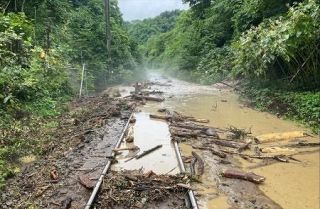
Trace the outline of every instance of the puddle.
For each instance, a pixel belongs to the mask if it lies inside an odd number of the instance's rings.
[[[148,105],[145,110],[143,108],[143,112],[135,113],[136,121],[133,128],[134,130],[134,143],[124,143],[120,146],[123,147],[138,146],[140,150],[139,154],[146,150],[148,150],[158,145],[162,145],[161,148],[139,159],[140,160],[133,159],[127,162],[128,158],[129,151],[122,152],[122,153],[118,158],[118,164],[115,164],[114,169],[117,170],[125,169],[128,170],[133,170],[143,168],[146,172],[150,170],[158,174],[167,174],[165,173],[175,174],[180,172],[175,152],[170,136],[168,125],[166,122],[158,120],[150,119],[149,116],[150,113],[144,111],[148,111]]]

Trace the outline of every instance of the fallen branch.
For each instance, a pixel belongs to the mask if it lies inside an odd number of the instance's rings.
[[[206,144],[206,145],[210,145],[211,142],[212,144],[213,143],[217,145],[228,147],[239,149],[243,147],[244,146],[246,145],[243,143],[230,141],[228,140],[212,139],[211,138],[210,143],[207,143]]]
[[[151,153],[152,152],[157,150],[161,148],[162,146],[163,145],[158,145],[154,147],[148,150],[147,150],[140,154],[135,157],[137,159],[139,159]]]
[[[210,121],[211,120],[205,119],[198,119],[194,118],[190,118],[187,120],[199,123],[209,123]]]
[[[266,156],[257,156],[253,155],[245,154],[240,153],[226,150],[221,150],[224,152],[229,154],[233,154],[238,155],[245,158],[262,159],[271,159],[276,160],[282,162],[289,162],[289,160],[291,156],[282,155]]]
[[[226,158],[226,154],[211,147],[204,147],[196,146],[192,146],[193,148],[203,150],[207,150],[211,152],[211,153],[220,157],[221,158]]]
[[[94,188],[95,184],[95,182],[90,180],[91,179],[87,176],[85,175],[81,175],[77,178],[79,178],[79,183],[87,189],[91,189],[90,190]]]
[[[140,148],[138,146],[134,146],[132,147],[118,148],[113,149],[113,151],[117,152],[120,151],[132,151],[137,150]]]
[[[296,148],[303,147],[315,147],[320,146],[320,142],[297,142],[299,143],[285,145],[285,147],[292,147]]]
[[[162,102],[166,99],[162,98],[154,97],[147,96],[133,95],[133,97],[137,100],[144,100],[151,101]]]
[[[251,172],[249,173],[237,170],[229,169],[222,172],[222,176],[228,178],[240,179],[252,182],[258,184],[262,183],[264,182],[266,178],[264,177]]]
[[[150,114],[149,117],[154,119],[167,120],[168,121],[172,119],[172,117],[170,116],[166,116],[158,115]]]
[[[171,130],[170,132],[172,136],[175,136],[189,138],[197,138],[200,133],[198,132],[189,132],[181,131]]]
[[[204,161],[202,159],[196,152],[192,151],[192,154],[194,158],[195,158],[197,163],[198,163],[198,167],[197,171],[198,175],[203,175],[204,171]]]

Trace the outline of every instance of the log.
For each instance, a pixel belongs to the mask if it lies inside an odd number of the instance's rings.
[[[154,90],[152,91],[142,91],[140,92],[144,95],[157,94],[162,94],[165,92],[161,91]]]
[[[218,139],[219,139],[219,136],[216,131],[212,128],[208,128],[207,130],[203,131],[203,132],[205,135],[214,137]]]
[[[191,138],[197,138],[200,133],[198,132],[188,132],[182,131],[170,130],[171,135],[180,137]]]
[[[189,118],[188,120],[193,122],[202,123],[209,123],[210,121],[211,120],[205,119],[199,119],[193,118]]]
[[[291,132],[275,133],[261,135],[256,137],[256,139],[262,143],[273,142],[277,141],[292,140],[297,138],[302,137],[308,136],[309,135],[302,131],[295,131]]]
[[[198,165],[198,170],[197,168],[198,174],[199,175],[203,175],[204,171],[204,161],[202,159],[196,152],[192,151],[192,154],[194,158],[195,158]]]
[[[291,156],[282,155],[266,156],[259,155],[259,156],[252,155],[239,153],[237,152],[230,151],[224,150],[221,151],[229,154],[235,154],[240,156],[244,158],[262,159],[271,159],[276,160],[280,162],[289,162],[289,159],[291,159]]]
[[[297,143],[285,145],[287,147],[292,147],[296,148],[305,147],[315,147],[320,146],[320,142],[299,142]]]
[[[264,177],[251,172],[249,172],[249,173],[237,170],[231,169],[229,169],[224,171],[223,170],[222,175],[223,177],[230,178],[239,179],[249,181],[254,183],[259,184],[264,182],[266,178]]]
[[[153,152],[154,151],[155,151],[161,148],[162,146],[163,145],[158,145],[154,147],[148,150],[147,150],[140,154],[135,157],[137,159],[139,159]]]
[[[95,186],[95,182],[91,180],[90,179],[88,176],[84,175],[80,175],[79,178],[79,183],[87,189],[91,189],[90,190],[94,188]]]
[[[189,122],[185,123],[181,122],[178,122],[170,124],[171,126],[181,128],[194,130],[198,130],[205,131],[211,127],[209,127],[205,126],[196,124],[194,123]]]
[[[130,147],[120,148],[116,148],[112,150],[116,152],[123,151],[128,151],[137,150],[140,148],[137,146],[133,146],[135,147]]]
[[[226,158],[226,154],[220,151],[215,149],[215,148],[211,147],[207,147],[193,146],[195,145],[191,146],[195,149],[206,150],[210,151],[211,153],[220,157],[221,158]]]
[[[147,96],[133,95],[134,98],[138,100],[144,100],[151,101],[162,102],[166,99],[162,98],[154,97]]]
[[[158,115],[150,114],[149,117],[155,119],[165,120],[168,121],[172,119],[172,117],[170,116],[166,116]]]
[[[210,143],[205,143],[208,144],[213,143],[217,145],[228,147],[239,149],[244,146],[246,145],[243,143],[236,142],[227,140],[213,139],[212,140],[211,138]]]

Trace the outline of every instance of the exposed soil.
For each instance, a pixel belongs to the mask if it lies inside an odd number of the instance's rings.
[[[132,110],[128,105],[128,99],[115,98],[111,98],[106,95],[77,100],[70,103],[70,112],[62,116],[59,122],[60,124],[56,131],[55,140],[47,145],[47,151],[41,159],[24,167],[19,175],[9,181],[4,191],[2,191],[0,196],[2,204],[1,208],[83,208],[90,195],[91,191],[85,185],[80,183],[80,179],[87,181],[87,184],[94,185],[107,161],[112,160],[107,157],[111,155],[112,149],[115,145]]]

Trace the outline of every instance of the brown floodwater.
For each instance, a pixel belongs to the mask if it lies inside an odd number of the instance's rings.
[[[151,148],[159,144],[164,146],[152,154],[146,156],[139,160],[133,160],[125,162],[128,157],[129,152],[123,152],[118,158],[119,164],[114,165],[114,169],[138,169],[142,167],[147,171],[152,170],[157,173],[166,173],[172,170],[171,174],[179,172],[177,161],[171,141],[167,123],[162,121],[150,119],[148,114],[155,113],[158,108],[165,108],[183,113],[183,114],[210,120],[209,125],[214,127],[223,129],[233,126],[244,129],[251,130],[254,136],[287,132],[308,132],[307,129],[291,121],[281,119],[268,113],[257,111],[247,107],[239,101],[238,96],[230,91],[224,90],[221,91],[213,87],[194,84],[176,80],[170,82],[173,86],[159,86],[152,89],[164,91],[166,100],[161,103],[147,103],[147,105],[141,108],[141,112],[135,114],[137,121],[134,127],[134,144],[140,148],[140,152]],[[296,162],[290,163],[276,163],[265,166],[256,166],[259,161],[254,161],[250,163],[239,158],[239,166],[246,170],[253,171],[266,177],[266,182],[259,187],[265,194],[285,209],[301,209],[306,208],[319,209],[319,150],[313,149],[311,153],[294,156],[303,162],[300,163]],[[215,179],[210,176],[210,169],[215,169],[206,164],[205,174],[202,178],[202,184],[197,187],[197,194],[201,195],[197,199],[201,208],[206,209],[217,209],[232,208],[228,203],[228,198],[217,189]],[[187,143],[181,143],[180,148],[184,156],[190,156],[192,149],[191,145]],[[281,151],[291,153],[297,151],[293,149],[282,149]],[[132,146],[132,144],[122,143],[121,147]],[[273,141],[271,145],[278,146],[278,141]]]
[[[181,86],[176,91],[178,94],[171,93],[175,96],[165,101],[162,106],[197,118],[210,119],[209,125],[218,128],[224,129],[231,126],[244,129],[251,130],[254,136],[286,132],[308,132],[309,130],[291,121],[281,119],[271,114],[264,112],[260,112],[247,107],[239,101],[239,97],[234,93],[227,91],[220,91],[214,88],[210,90],[206,87],[197,88],[198,85],[188,84],[186,89],[194,91],[190,94],[184,88],[185,82],[177,83]],[[319,150],[312,153],[294,156],[303,163],[277,163],[252,170],[250,170],[265,176],[267,180],[260,188],[269,197],[285,209],[297,209],[308,208],[319,209],[320,194],[319,193]],[[202,195],[199,199],[201,208],[216,209],[231,208],[228,204],[228,198],[216,190],[215,185],[209,177],[210,175],[205,173],[202,180],[204,185],[210,185],[206,189],[198,192]],[[184,144],[180,145],[183,155],[190,156],[192,149],[191,145]],[[290,153],[295,152],[295,149],[282,149],[284,153]],[[273,145],[278,145],[277,141],[273,141]],[[243,164],[248,166],[248,161]],[[258,162],[254,162],[250,165],[255,164]]]
[[[133,126],[134,136],[134,143],[122,143],[121,148],[126,147],[139,146],[139,153],[152,148],[158,145],[162,145],[161,148],[139,159],[134,159],[127,161],[132,156],[129,151],[120,152],[122,153],[117,157],[118,163],[114,167],[115,170],[135,170],[143,168],[144,171],[147,172],[151,170],[158,174],[168,174],[166,173],[174,174],[179,173],[179,168],[178,163],[173,145],[171,141],[168,125],[165,121],[150,119],[149,114],[155,112],[157,108],[157,103],[150,103],[141,108],[141,112],[135,113],[136,122]]]

